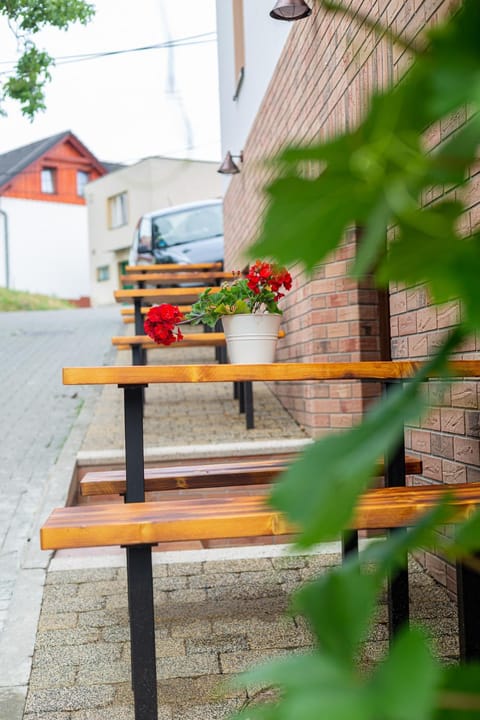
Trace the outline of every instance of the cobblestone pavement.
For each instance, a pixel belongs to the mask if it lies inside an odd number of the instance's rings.
[[[224,687],[227,679],[261,661],[307,648],[311,643],[311,636],[303,618],[286,613],[290,593],[303,582],[340,560],[338,554],[329,553],[312,556],[285,556],[154,564],[157,664],[160,720],[221,720],[251,700],[249,692]],[[128,617],[125,569],[111,567],[98,569],[51,571],[48,576],[39,626],[24,720],[133,720],[132,695],[130,685]],[[411,566],[412,616],[423,622],[433,635],[433,644],[437,655],[449,663],[458,657],[455,608],[444,591],[412,561]],[[377,621],[360,659],[363,664],[375,662],[387,649],[387,605],[381,604]]]

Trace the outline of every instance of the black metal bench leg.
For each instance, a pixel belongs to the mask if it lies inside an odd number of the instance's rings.
[[[253,387],[251,381],[247,381],[243,383],[244,387],[244,403],[246,423],[246,429],[254,429],[254,419],[253,396]]]
[[[458,562],[457,565],[457,591],[460,657],[462,661],[480,660],[480,614],[478,608],[478,600],[480,596],[480,573],[469,567],[466,564]],[[477,562],[480,560],[480,555],[475,555]]]
[[[150,545],[144,546],[132,546],[126,548],[127,560],[127,573],[131,647],[132,686],[134,697],[134,713],[135,720],[157,720],[158,714],[156,663],[155,648],[153,585],[151,549]]]
[[[405,568],[400,570],[394,577],[389,579],[387,592],[388,596],[388,610],[390,639],[405,625],[409,623],[409,590],[408,557],[405,557]],[[389,457],[385,457],[385,487],[401,487],[406,485],[405,460],[405,445],[403,436],[396,449]],[[398,385],[398,381],[386,381],[385,386],[385,393],[391,391]],[[408,532],[403,527],[388,531],[389,533]]]
[[[342,558],[345,559],[352,553],[358,554],[358,531],[345,531],[342,535]]]
[[[393,578],[389,578],[388,582],[387,593],[389,632],[390,639],[392,639],[401,628],[409,623],[409,583],[408,566],[404,569],[401,569]],[[408,532],[403,528],[391,530],[388,533]],[[409,558],[405,558],[406,563]]]
[[[245,412],[245,384],[243,381],[238,383],[238,395],[239,409],[239,413],[242,414]]]

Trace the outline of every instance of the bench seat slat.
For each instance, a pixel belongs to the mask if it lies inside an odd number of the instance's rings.
[[[43,549],[62,549],[99,546],[147,544],[168,541],[175,541],[281,535],[291,532],[281,514],[267,507],[264,496],[236,496],[227,498],[199,499],[184,501],[166,501],[121,504],[93,505],[61,508],[53,511],[41,530],[41,545]]]
[[[151,468],[146,468],[144,474],[146,492],[183,489],[199,489],[240,485],[254,485],[271,483],[288,465],[296,457],[292,455],[279,459],[270,459],[242,461],[227,463],[216,463],[187,465],[183,466],[179,465]],[[126,474],[124,470],[87,472],[80,481],[80,491],[83,496],[125,494],[126,490]],[[422,474],[422,461],[408,455],[405,460],[406,475]],[[377,470],[379,476],[383,475],[384,471],[383,463],[379,463]]]
[[[125,504],[104,504],[61,508],[54,510],[41,529],[41,548],[53,550],[96,546],[154,544],[158,542],[283,535],[296,531],[280,513],[266,506],[266,494],[253,495],[239,495],[217,498],[201,498]],[[480,482],[450,486],[439,485],[372,489],[361,495],[350,529],[375,529],[405,527],[412,524],[424,513],[448,493],[449,505],[455,510],[455,520],[460,520],[468,516],[480,504]]]

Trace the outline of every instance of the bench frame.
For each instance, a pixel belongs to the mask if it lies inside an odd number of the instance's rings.
[[[65,368],[63,374],[64,384],[116,384],[123,389],[125,415],[126,503],[141,503],[145,501],[144,479],[143,412],[143,390],[150,382],[193,382],[305,380],[352,379],[368,379],[386,383],[387,391],[395,384],[412,376],[421,364],[409,362],[362,362],[356,363],[284,364],[264,365],[162,366],[82,368]],[[154,612],[151,544],[126,546],[128,595],[130,619],[132,676],[136,720],[157,720],[157,690],[154,627]],[[480,575],[461,565],[458,569],[458,592],[460,644],[462,657],[469,659],[480,658],[480,621],[474,599],[480,595]],[[408,619],[408,571],[404,570],[388,586],[388,603],[391,634],[395,634]],[[390,488],[405,485],[405,448],[402,442],[395,453],[385,460],[385,485]],[[480,362],[460,361],[449,365],[457,376],[480,377]],[[357,548],[357,536],[354,532],[344,543],[344,553],[355,552]]]

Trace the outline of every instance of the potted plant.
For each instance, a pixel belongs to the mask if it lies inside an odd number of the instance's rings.
[[[183,340],[183,335],[179,326],[186,323],[195,324],[203,323],[213,328],[221,318],[224,329],[230,361],[237,363],[273,362],[282,312],[278,306],[278,302],[291,287],[292,282],[290,274],[286,269],[275,264],[257,260],[249,269],[248,273],[243,277],[239,272],[237,278],[229,283],[224,283],[219,287],[206,288],[188,314],[183,315],[176,306],[165,304],[152,307],[147,314],[145,321],[145,333],[157,343],[168,345]]]

